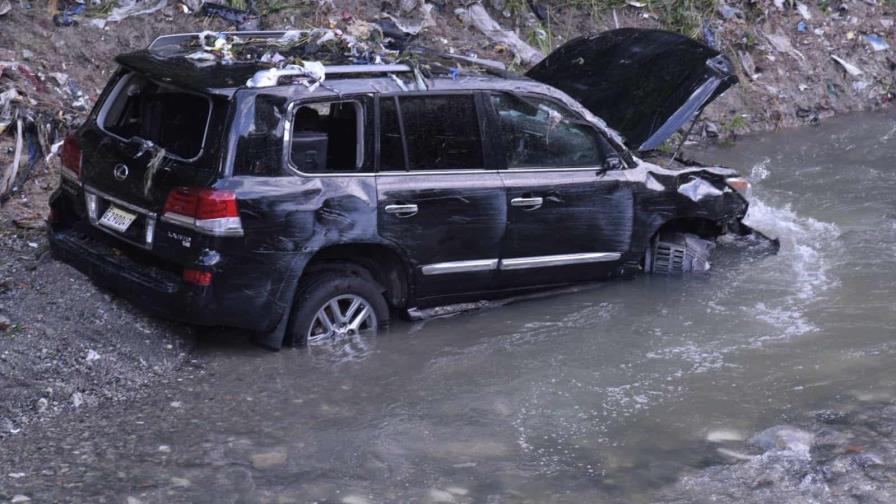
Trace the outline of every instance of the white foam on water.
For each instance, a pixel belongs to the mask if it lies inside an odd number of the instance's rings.
[[[754,182],[763,180],[769,176],[770,172],[768,166],[771,160],[771,159],[766,157],[761,161],[755,164],[751,169],[751,173],[750,177]]]
[[[826,255],[839,247],[840,230],[835,224],[822,222],[810,217],[802,217],[796,214],[789,205],[779,208],[770,206],[758,199],[754,199],[744,221],[748,225],[780,240],[781,246],[779,257],[790,266],[796,297],[801,300],[814,299],[820,291],[830,288],[837,284],[827,276],[831,262]]]

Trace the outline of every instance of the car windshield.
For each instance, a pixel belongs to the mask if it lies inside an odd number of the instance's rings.
[[[124,75],[115,87],[100,112],[99,124],[106,132],[126,140],[137,138],[149,141],[177,157],[189,160],[197,157],[202,151],[211,110],[211,100],[207,97],[156,83],[134,73]]]

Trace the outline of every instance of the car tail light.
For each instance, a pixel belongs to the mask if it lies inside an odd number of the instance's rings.
[[[187,282],[202,286],[207,286],[211,284],[213,276],[212,272],[190,269],[183,269],[183,280]]]
[[[217,236],[243,236],[243,231],[238,211],[236,194],[232,191],[207,188],[177,187],[170,191],[163,210],[162,220],[188,227],[202,233]]]
[[[67,177],[75,181],[80,181],[82,162],[82,152],[75,135],[70,134],[64,139],[60,155],[62,167],[62,174]]]

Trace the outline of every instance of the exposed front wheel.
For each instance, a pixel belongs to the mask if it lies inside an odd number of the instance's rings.
[[[313,274],[303,281],[297,293],[288,333],[295,345],[304,346],[332,345],[361,336],[375,333],[389,324],[389,310],[380,288],[368,275],[355,271],[324,271]]]
[[[692,272],[706,272],[711,268],[710,257],[715,247],[715,241],[703,239],[694,234],[668,230],[659,233],[652,239],[644,257],[644,272],[659,274],[670,274]]]

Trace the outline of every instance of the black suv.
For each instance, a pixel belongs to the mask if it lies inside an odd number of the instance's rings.
[[[364,45],[336,31],[210,33],[161,36],[148,49],[117,57],[119,67],[84,124],[66,139],[61,151],[63,182],[52,198],[49,236],[53,254],[138,305],[167,317],[198,324],[232,326],[257,332],[267,346],[311,343],[353,335],[387,325],[391,311],[402,313],[636,272],[676,272],[707,269],[714,238],[723,234],[754,235],[743,223],[750,184],[728,168],[693,166],[666,155],[665,168],[639,159],[632,152],[652,152],[736,80],[727,59],[691,39],[661,31],[622,29],[569,42],[523,76],[508,73],[492,62],[412,50],[390,60],[362,52]]]

